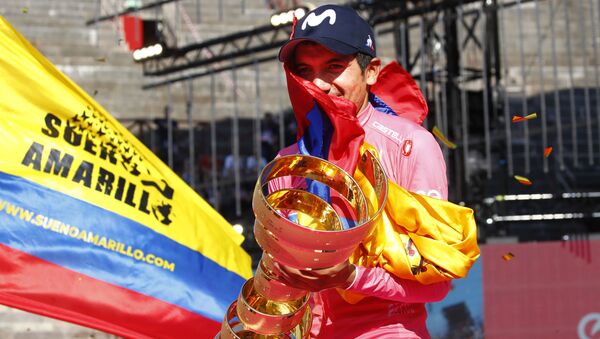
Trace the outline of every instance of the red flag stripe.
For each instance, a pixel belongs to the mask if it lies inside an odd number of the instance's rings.
[[[0,245],[0,303],[27,311],[63,320],[128,338],[213,338],[220,328],[219,323],[160,300],[107,283],[59,266],[4,245]],[[135,315],[125,311],[132,309],[138,310]],[[127,324],[127,326],[120,326],[116,324]]]

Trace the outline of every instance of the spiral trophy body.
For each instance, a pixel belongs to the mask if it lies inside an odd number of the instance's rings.
[[[310,298],[310,292],[288,286],[278,280],[273,270],[274,261],[282,265],[304,270],[311,270],[331,267],[346,261],[359,244],[373,229],[383,209],[387,196],[387,178],[380,163],[371,152],[367,151],[360,158],[358,164],[359,180],[333,164],[317,157],[298,155],[283,156],[272,161],[262,170],[253,194],[253,210],[256,217],[254,228],[255,238],[264,253],[254,277],[248,280],[244,285],[237,301],[230,306],[222,325],[219,338],[308,338],[312,320],[308,302]],[[274,179],[276,183],[299,181],[303,179],[318,181],[328,188],[339,203],[330,203],[310,192],[290,186],[269,192],[269,182]],[[287,219],[290,213],[297,215],[297,222]]]

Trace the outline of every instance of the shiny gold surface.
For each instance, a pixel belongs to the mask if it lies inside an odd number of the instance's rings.
[[[289,332],[300,323],[308,306],[309,295],[307,292],[303,298],[296,300],[279,302],[267,299],[255,290],[254,285],[254,279],[250,278],[244,285],[238,298],[236,310],[238,317],[243,324],[245,329],[248,329],[260,334],[266,334],[270,335]]]
[[[274,264],[272,257],[263,251],[263,254],[254,277],[254,288],[258,293],[268,299],[275,301],[289,301],[301,299],[307,295],[307,291],[291,287],[277,280],[277,276],[274,272],[273,266]]]
[[[241,295],[243,302],[247,304],[247,306],[257,312],[273,315],[288,315],[294,313],[304,306],[308,300],[308,292],[303,297],[296,300],[278,301],[271,300],[266,298],[257,291],[254,287],[254,283],[246,283],[242,289]],[[252,278],[252,282],[254,282]]]
[[[245,296],[245,301],[249,307],[258,312],[259,312],[271,315],[287,315],[298,311],[303,305],[305,301],[301,299],[288,301],[276,301],[270,300],[266,298],[256,291],[254,289],[251,294]]]
[[[356,182],[353,177],[340,168],[329,162],[319,158],[311,156],[299,155],[288,155],[276,159],[267,165],[263,170],[257,183],[256,190],[261,190],[268,191],[267,186],[269,181],[277,178],[289,176],[315,180],[320,182],[339,193],[357,213],[359,223],[365,222],[367,215],[367,204],[359,186]]]
[[[237,302],[233,302],[229,307],[222,324],[221,331],[214,339],[309,339],[310,326],[312,322],[312,314],[308,306],[298,325],[286,333],[281,333],[272,335],[260,334],[244,328],[243,323],[238,320],[236,313]]]
[[[332,231],[337,231],[343,229],[341,222],[338,215],[330,205],[318,196],[306,191],[295,189],[283,189],[272,193],[266,197],[266,201],[274,210],[289,211],[296,211],[298,215],[299,224],[305,227],[317,230]]]
[[[337,171],[336,177],[349,177],[343,170],[319,158],[300,156],[291,156],[278,158],[265,167],[256,186],[253,196],[253,209],[257,219],[276,241],[286,242],[286,246],[294,244],[303,248],[312,248],[317,251],[331,251],[358,244],[369,233],[382,211],[387,195],[387,178],[383,169],[376,157],[367,150],[358,161],[358,169],[364,173],[359,175],[360,184],[352,178],[359,190],[357,194],[353,195],[357,201],[368,201],[365,211],[355,210],[357,224],[349,229],[340,229],[333,216],[333,207],[323,207],[318,202],[312,209],[301,202],[301,206],[294,209],[307,211],[308,216],[304,217],[301,211],[301,223],[295,223],[279,213],[286,209],[274,208],[272,204],[291,209],[295,208],[286,205],[299,203],[291,199],[284,202],[278,202],[274,199],[265,197],[262,188],[267,187],[268,179],[279,175],[284,176],[290,173],[296,174],[297,169],[289,168],[277,163],[281,160],[284,165],[297,164],[293,159],[303,157],[309,159],[301,164],[317,165],[326,169],[319,172],[326,172]],[[315,219],[314,215],[321,213],[327,214],[320,219]],[[312,230],[317,233],[305,232],[298,227]],[[277,187],[285,185],[278,180]],[[363,192],[368,195],[369,199],[365,198]],[[322,222],[326,225],[314,225]],[[299,184],[297,180],[291,184]],[[336,234],[328,235],[329,231]],[[361,202],[356,206],[362,206]],[[329,230],[324,233],[323,229]],[[285,158],[292,157],[292,160]]]

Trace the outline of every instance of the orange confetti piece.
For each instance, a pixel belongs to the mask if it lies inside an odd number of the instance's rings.
[[[552,152],[553,151],[553,147],[546,147],[544,150],[544,156],[545,158],[549,157],[549,156]]]
[[[432,130],[432,132],[441,142],[445,144],[448,148],[453,149],[457,148],[457,145],[448,140],[444,135],[437,127],[438,126],[434,126]]]
[[[514,178],[520,183],[524,185],[532,185],[532,183],[528,178],[521,176],[515,175]]]
[[[513,259],[514,258],[514,254],[510,252],[505,253],[507,254],[502,255],[502,259],[506,260],[504,261],[509,261]]]
[[[537,118],[537,113],[533,113],[528,115],[524,117],[522,117],[517,115],[513,116],[512,121],[513,123],[522,121],[531,120]]]

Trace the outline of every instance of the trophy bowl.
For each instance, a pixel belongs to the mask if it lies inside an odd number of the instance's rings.
[[[387,196],[387,178],[381,165],[372,153],[366,151],[359,160],[358,167],[366,179],[359,185],[355,179],[340,168],[331,163],[316,157],[300,155],[291,155],[278,158],[267,165],[263,170],[256,185],[253,196],[253,208],[256,218],[254,230],[256,239],[262,249],[276,258],[277,262],[301,269],[314,269],[330,267],[340,263],[347,259],[356,247],[373,229],[381,215]],[[316,195],[293,187],[280,188],[274,192],[268,193],[270,181],[282,182],[284,177],[303,178],[319,181],[335,191],[337,200],[354,209],[354,227],[344,227],[335,208]],[[288,219],[285,214],[290,211],[305,215],[308,222],[301,224]],[[298,185],[298,180],[288,178],[287,182],[292,186]],[[365,198],[366,191],[372,199]]]

